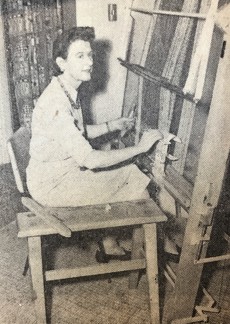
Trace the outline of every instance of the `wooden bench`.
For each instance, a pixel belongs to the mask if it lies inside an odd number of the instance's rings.
[[[139,271],[146,268],[149,289],[151,320],[153,324],[160,324],[159,303],[158,272],[157,249],[157,224],[166,221],[167,219],[155,202],[150,199],[81,207],[48,208],[40,205],[29,197],[22,197],[22,202],[30,211],[17,214],[18,233],[18,237],[24,238],[28,238],[29,262],[32,282],[35,298],[35,305],[36,309],[37,323],[47,323],[45,287],[46,282],[50,281],[119,272],[126,271],[130,271],[129,288],[136,288],[138,284]],[[104,264],[95,264],[83,267],[46,270],[44,264],[43,256],[42,237],[57,234],[61,234],[65,236],[70,236],[72,232],[77,232],[110,228],[117,228],[120,227],[127,227],[133,229],[132,247],[132,256],[130,261],[120,261]],[[25,174],[20,168],[20,164],[25,167],[26,163],[18,163],[14,153],[16,148],[15,143],[17,142],[17,151],[19,153],[18,146],[24,139],[28,140],[27,130],[18,130],[22,141],[14,141],[17,134],[9,141],[9,150],[13,168],[20,180],[20,175]],[[26,145],[22,144],[24,158],[26,155]],[[144,255],[143,252],[143,242],[144,244]]]

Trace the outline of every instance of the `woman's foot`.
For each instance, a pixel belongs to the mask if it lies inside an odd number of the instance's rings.
[[[103,239],[103,241],[98,241],[99,248],[96,252],[96,253],[95,257],[98,263],[107,263],[111,260],[115,260],[126,261],[131,259],[131,252],[126,250],[118,245],[117,241],[110,237]]]
[[[121,255],[125,254],[124,249],[121,247],[119,245],[116,239],[113,239],[115,238],[108,236],[110,237],[103,238],[102,242],[101,240],[100,243],[102,246],[103,244],[104,251],[106,254],[115,255]]]

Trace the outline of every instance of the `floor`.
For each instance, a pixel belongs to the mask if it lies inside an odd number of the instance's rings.
[[[128,290],[128,274],[120,274],[112,277],[110,284],[107,277],[98,277],[91,280],[86,279],[57,282],[51,286],[47,286],[47,305],[51,319],[50,324],[60,323],[65,324],[86,324],[90,323],[99,324],[150,324],[147,283],[145,273],[142,276],[137,290]],[[23,276],[22,273],[27,253],[27,244],[26,239],[17,239],[17,229],[14,221],[0,231],[1,242],[0,251],[0,324],[7,324],[13,323],[22,324],[31,324],[36,323],[33,300],[33,296],[30,283],[30,275]],[[69,266],[73,266],[77,264],[83,264],[94,261],[94,255],[97,247],[94,241],[95,237],[89,236],[87,244],[77,238],[63,242],[62,239],[53,238],[49,243],[52,251],[47,257],[50,268],[54,263],[58,268],[65,262]],[[221,306],[221,310],[219,314],[210,314],[210,324],[226,324],[230,323],[230,313],[229,309],[230,301],[229,273],[230,263],[221,263],[215,270],[209,285],[209,291]],[[161,289],[164,285],[165,298],[161,298],[161,312],[163,315],[163,324],[167,323],[165,317],[170,307],[170,299],[173,289],[171,285],[164,278],[161,282]],[[121,243],[127,248],[129,248],[130,241],[127,239]],[[174,264],[174,269],[176,272],[176,265]]]

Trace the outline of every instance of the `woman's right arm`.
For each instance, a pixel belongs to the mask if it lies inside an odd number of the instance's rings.
[[[108,151],[94,150],[88,154],[86,158],[83,163],[86,168],[91,169],[107,167],[120,163],[127,160],[137,155],[148,151],[158,140],[162,139],[162,134],[157,130],[151,130],[144,133],[138,145],[132,147],[128,147],[123,149],[113,150]]]

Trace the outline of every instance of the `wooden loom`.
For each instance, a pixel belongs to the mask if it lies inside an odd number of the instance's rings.
[[[176,142],[172,153],[180,159],[167,165],[165,164],[167,152],[160,142],[157,149],[164,150],[163,158],[156,159],[150,176],[159,185],[168,191],[171,196],[175,199],[177,216],[181,216],[181,207],[186,212],[187,222],[181,257],[175,281],[174,304],[168,319],[168,323],[190,323],[204,320],[201,309],[196,307],[199,316],[192,317],[204,263],[227,259],[230,255],[206,258],[207,246],[212,231],[214,211],[217,207],[229,152],[230,144],[230,117],[226,112],[230,100],[224,85],[229,83],[230,65],[230,50],[226,47],[224,54],[222,45],[229,37],[229,31],[224,35],[223,30],[215,27],[215,21],[220,22],[217,15],[218,1],[201,1],[200,7],[198,1],[189,1],[185,0],[180,10],[176,10],[173,1],[170,10],[164,9],[165,1],[147,1],[144,8],[139,5],[140,1],[134,1],[131,10],[133,22],[132,37],[126,60],[120,60],[122,65],[128,69],[124,105],[124,115],[129,115],[133,108],[137,106],[135,138],[128,139],[135,143],[139,142],[140,133],[147,128],[157,127],[166,134],[172,132],[182,139],[182,144]],[[156,47],[167,38],[162,31],[162,26],[172,26],[173,31],[169,45],[162,54],[164,63],[158,67],[155,52],[159,55]],[[201,115],[205,126],[199,134],[194,134]],[[195,162],[189,164],[189,159],[194,158],[194,153],[190,150],[193,143],[197,148],[196,153],[198,157]],[[210,303],[205,311],[216,311]],[[153,46],[154,40],[158,45]],[[191,60],[186,59],[190,54]],[[183,78],[184,73],[187,77]]]

